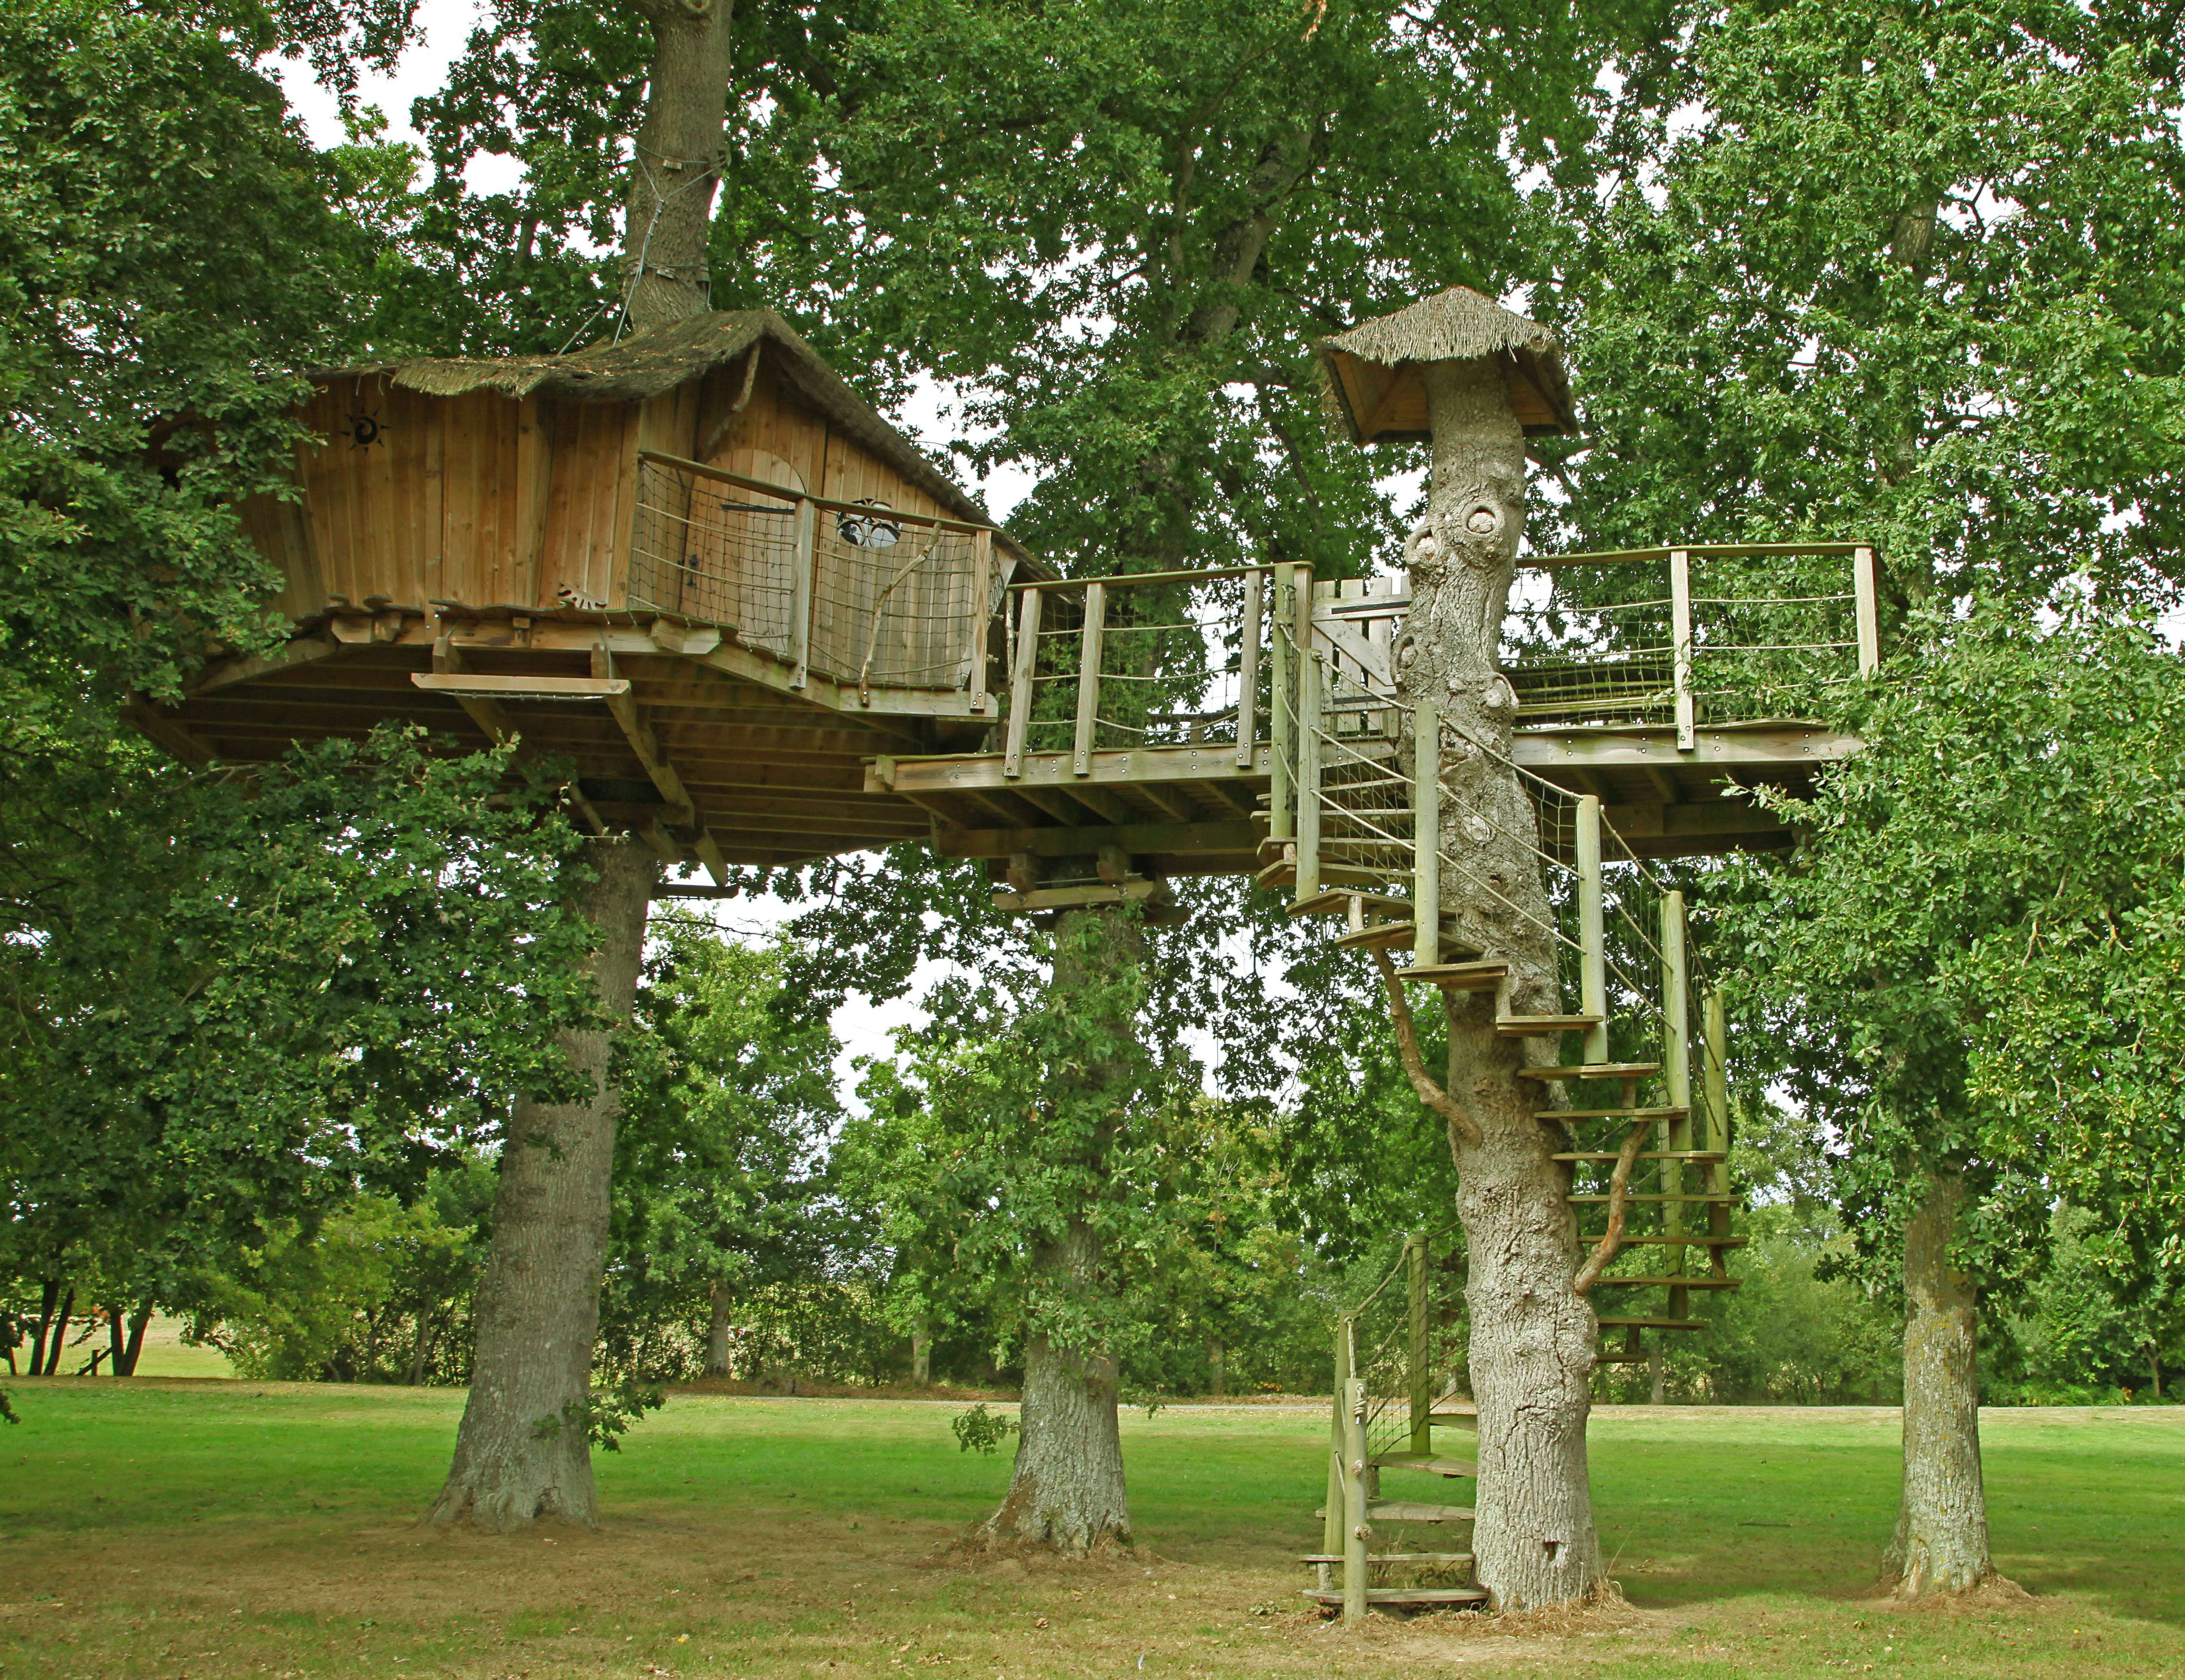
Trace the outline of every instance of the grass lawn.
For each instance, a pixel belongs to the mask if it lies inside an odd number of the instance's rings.
[[[1867,1599],[1893,1512],[1897,1431],[1892,1412],[1604,1409],[1593,1423],[1595,1483],[1605,1543],[1632,1609],[1534,1627],[1445,1615],[1348,1631],[1301,1606],[1294,1554],[1316,1546],[1325,1422],[1302,1410],[1175,1409],[1124,1423],[1140,1558],[1081,1566],[960,1562],[946,1544],[999,1498],[1009,1460],[960,1454],[947,1429],[951,1406],[679,1396],[598,1464],[606,1525],[595,1535],[553,1527],[509,1540],[418,1530],[413,1521],[446,1465],[461,1393],[204,1381],[62,1379],[10,1383],[23,1425],[0,1432],[0,1675],[292,1680],[332,1675],[506,1677],[908,1676],[1366,1675],[2119,1677],[2185,1675],[2185,1409],[1990,1412],[1984,1421],[1994,1535],[2002,1568],[2036,1594],[2031,1601],[1902,1614]]]

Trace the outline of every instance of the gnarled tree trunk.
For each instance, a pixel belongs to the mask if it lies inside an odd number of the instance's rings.
[[[1449,994],[1449,1093],[1478,1130],[1474,1138],[1451,1123],[1469,1264],[1470,1372],[1479,1417],[1476,1573],[1499,1609],[1515,1610],[1585,1599],[1602,1580],[1602,1566],[1590,1493],[1585,1437],[1596,1330],[1591,1309],[1570,1287],[1580,1258],[1566,1169],[1551,1158],[1559,1142],[1535,1115],[1540,1088],[1517,1076],[1529,1059],[1552,1061],[1551,1040],[1498,1036],[1491,994]],[[1462,867],[1442,871],[1442,903],[1471,944],[1511,965],[1512,1007],[1523,1013],[1557,1013],[1560,1003],[1551,910],[1529,841],[1536,834],[1533,807],[1511,765],[1516,696],[1496,666],[1500,628],[1525,514],[1525,444],[1500,367],[1486,360],[1429,365],[1424,371],[1433,446],[1428,514],[1407,550],[1412,600],[1397,651],[1400,689],[1407,700],[1435,702],[1443,717],[1442,851]]]
[[[1115,1362],[1104,1350],[1060,1347],[1037,1333],[1027,1337],[1020,1426],[1010,1487],[1002,1505],[984,1526],[989,1539],[1040,1545],[1076,1557],[1105,1543],[1130,1543],[1130,1529],[1117,1412],[1119,1374]],[[1135,1036],[1132,1019],[1109,1019],[1137,989],[1125,982],[1148,957],[1143,928],[1134,916],[1107,908],[1066,912],[1059,928],[1048,1006],[1092,1041],[1072,1072],[1051,1074],[1059,1102],[1099,1104],[1132,1078],[1121,1053],[1100,1054],[1101,1041],[1122,1052]],[[1034,1256],[1051,1292],[1064,1298],[1101,1288],[1098,1236],[1086,1220],[1073,1217],[1056,1239],[1042,1245]],[[1110,1120],[1087,1128],[1086,1165],[1098,1177],[1115,1130]]]
[[[733,0],[635,0],[651,25],[654,41],[645,119],[634,139],[623,248],[629,327],[639,332],[702,312],[710,307],[709,217],[721,164],[733,22]]]
[[[1900,1599],[1974,1588],[1993,1577],[1978,1435],[1977,1293],[1970,1277],[1951,1264],[1949,1251],[1967,1194],[1963,1174],[1946,1168],[1926,1175],[1924,1199],[1906,1225],[1903,1491],[1897,1526],[1884,1564]]]
[[[517,1102],[500,1158],[490,1251],[478,1291],[472,1381],[449,1477],[430,1515],[435,1523],[469,1522],[490,1532],[510,1532],[546,1515],[590,1527],[597,1519],[585,1413],[598,1319],[598,1298],[609,1227],[611,1175],[618,1096],[606,1080],[612,1030],[603,1028],[567,1033],[563,1041],[573,1063],[595,1082],[590,1098],[567,1104]],[[599,873],[578,901],[599,930],[591,975],[606,1012],[618,1024],[629,1016],[640,964],[647,910],[659,865],[643,842],[621,838],[591,842],[585,859]]]

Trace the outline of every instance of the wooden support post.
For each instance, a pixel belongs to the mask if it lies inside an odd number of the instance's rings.
[[[1731,1144],[1730,1113],[1726,1086],[1726,1021],[1720,992],[1710,991],[1703,1002],[1703,1083],[1707,1125],[1706,1149],[1726,1156]],[[1724,1238],[1730,1235],[1730,1209],[1725,1202],[1708,1203],[1709,1236]],[[1706,1175],[1710,1194],[1727,1195],[1730,1185],[1725,1161],[1710,1164]],[[1711,1258],[1717,1270],[1720,1270],[1724,1249],[1711,1248]]]
[[[981,528],[973,533],[971,540],[971,580],[969,611],[969,689],[970,710],[975,716],[983,716],[988,712],[987,653],[989,644],[989,599],[992,573],[992,531]]]
[[[1299,701],[1296,799],[1296,832],[1295,901],[1303,903],[1320,892],[1320,689],[1322,660],[1318,652],[1305,651],[1299,659]]]
[[[1412,893],[1415,935],[1414,963],[1425,968],[1439,963],[1439,713],[1435,702],[1419,702],[1415,710],[1415,755],[1413,768],[1413,873]]]
[[[1334,1331],[1328,1483],[1323,1515],[1322,1556],[1341,1554],[1348,1483],[1342,1469],[1347,1443],[1347,1431],[1344,1420],[1344,1397],[1350,1382],[1352,1320],[1348,1314],[1338,1317]],[[1322,1566],[1322,1586],[1327,1586],[1326,1566]]]
[[[1854,554],[1854,583],[1858,652],[1860,676],[1869,678],[1877,673],[1880,658],[1877,584],[1875,550],[1860,546]]]
[[[791,636],[788,658],[794,667],[791,687],[800,689],[808,685],[816,552],[817,508],[810,499],[800,498],[796,503],[795,520],[795,559],[793,570]]]
[[[1668,1105],[1688,1111],[1667,1121],[1663,1142],[1668,1152],[1690,1151],[1693,1131],[1689,1112],[1691,1100],[1685,902],[1681,890],[1669,890],[1662,897],[1660,938],[1663,1029],[1663,1071]],[[1685,1174],[1681,1162],[1664,1161],[1661,1175],[1662,1192],[1673,1197],[1685,1194]],[[1685,1203],[1672,1199],[1662,1203],[1664,1234],[1681,1236],[1685,1226]],[[1668,1316],[1676,1320],[1689,1317],[1689,1290],[1678,1285],[1670,1287]],[[1673,1242],[1665,1247],[1666,1273],[1674,1277],[1685,1273],[1685,1249]]]
[[[1422,1454],[1432,1453],[1431,1412],[1433,1398],[1430,1356],[1428,1287],[1428,1237],[1422,1231],[1408,1236],[1405,1244],[1408,1335],[1406,1371],[1411,1452]]]
[[[1290,588],[1278,570],[1271,638],[1271,717],[1270,839],[1280,841],[1294,838],[1295,715],[1297,704],[1292,689],[1293,673],[1298,662],[1291,638]]]
[[[1354,1376],[1345,1383],[1343,1394],[1345,1431],[1345,1524],[1342,1547],[1344,1557],[1343,1616],[1347,1623],[1362,1622],[1368,1608],[1369,1548],[1368,1494],[1370,1471],[1367,1461],[1366,1398],[1364,1382]]]
[[[1257,722],[1256,707],[1260,638],[1263,628],[1265,573],[1255,571],[1244,578],[1240,643],[1237,714],[1237,749],[1235,762],[1241,769],[1253,767]]]
[[[1600,797],[1584,794],[1577,800],[1574,840],[1579,885],[1578,901],[1581,958],[1581,1013],[1595,1019],[1584,1030],[1582,1060],[1588,1063],[1602,1063],[1609,1059],[1606,973],[1605,927]]]
[[[1672,610],[1673,674],[1678,750],[1684,752],[1696,748],[1696,707],[1692,688],[1692,632],[1689,551],[1681,549],[1672,551],[1669,562]]]
[[[1074,771],[1079,777],[1091,774],[1099,694],[1100,667],[1104,628],[1104,583],[1094,580],[1085,586],[1084,622],[1081,632],[1075,734]]]
[[[1022,590],[1014,668],[1012,673],[1003,765],[1003,776],[1011,779],[1020,777],[1032,709],[1043,592],[1034,588]]]

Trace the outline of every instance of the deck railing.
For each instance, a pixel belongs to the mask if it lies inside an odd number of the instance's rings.
[[[1520,574],[1503,626],[1503,665],[1518,694],[1520,722],[1674,724],[1680,748],[1690,748],[1699,726],[1813,714],[1821,690],[1873,674],[1880,657],[1874,547],[1855,543],[1743,544],[1704,544],[1533,558]]]

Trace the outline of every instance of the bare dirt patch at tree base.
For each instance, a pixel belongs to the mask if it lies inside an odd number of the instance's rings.
[[[2185,1641],[2074,1607],[2073,1629],[1970,1616],[1882,1616],[1859,1605],[1762,1598],[1644,1610],[1613,1601],[1499,1617],[1473,1614],[1372,1617],[1361,1628],[1327,1621],[1297,1597],[1301,1571],[1227,1558],[1185,1563],[1119,1550],[1081,1564],[1039,1554],[969,1554],[942,1525],[830,1514],[790,1517],[622,1512],[593,1532],[548,1526],[511,1538],[391,1522],[219,1527],[198,1532],[53,1537],[31,1555],[20,1541],[0,1549],[0,1577],[66,1586],[64,1593],[9,1593],[0,1606],[0,1649],[10,1674],[187,1676],[189,1680],[302,1680],[364,1673],[534,1680],[556,1676],[900,1675],[920,1671],[1030,1680],[1114,1672],[1221,1676],[1390,1676],[1441,1673],[1796,1675],[1835,1672],[2061,1677],[2098,1653],[2104,1675],[2171,1673]]]

